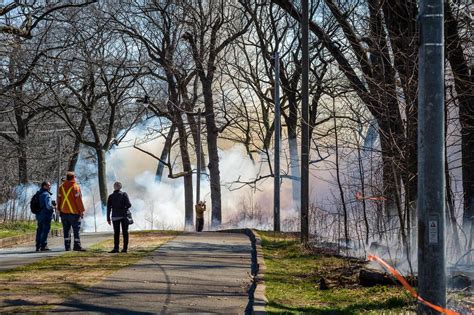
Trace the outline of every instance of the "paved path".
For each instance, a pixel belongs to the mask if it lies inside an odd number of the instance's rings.
[[[11,269],[20,266],[32,263],[47,257],[59,255],[64,253],[64,242],[63,237],[53,237],[48,239],[48,247],[52,250],[45,252],[35,252],[35,242],[30,242],[17,245],[11,248],[0,248],[0,271]],[[81,242],[83,247],[86,248],[91,245],[107,239],[113,239],[113,235],[109,232],[107,233],[81,233]]]
[[[56,308],[53,312],[77,314],[96,313],[130,314],[201,313],[244,314],[248,301],[247,288],[250,283],[251,259],[251,245],[247,236],[243,234],[236,234],[212,232],[188,233],[179,236],[161,247],[150,257],[144,259],[136,264],[116,272],[102,282],[75,296]]]

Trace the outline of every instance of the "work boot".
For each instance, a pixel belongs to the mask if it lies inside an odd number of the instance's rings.
[[[121,253],[127,253],[127,248],[126,250],[125,248],[121,250]]]
[[[76,251],[85,251],[85,249],[83,249],[80,242],[78,241],[74,241],[74,243],[73,250]]]
[[[117,248],[116,250],[114,247],[114,249],[108,252],[109,253],[118,253],[119,252]]]
[[[44,247],[43,247],[39,250],[42,251],[50,251],[50,249],[46,246]]]
[[[65,240],[65,249],[66,251],[70,251],[71,245],[71,244],[70,240]]]

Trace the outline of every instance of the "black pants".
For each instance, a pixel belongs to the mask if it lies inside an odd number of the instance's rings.
[[[120,230],[120,226],[122,227],[123,239],[123,250],[127,251],[128,249],[129,238],[128,227],[129,226],[128,222],[126,218],[122,218],[122,219],[115,221],[111,222],[113,223],[114,235],[114,250],[118,250],[119,248]]]
[[[196,230],[197,232],[201,232],[203,230],[204,222],[204,218],[197,218],[196,221]]]

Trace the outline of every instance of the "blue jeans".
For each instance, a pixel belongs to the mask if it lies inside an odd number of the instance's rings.
[[[74,238],[74,248],[81,248],[80,237],[80,232],[81,220],[80,215],[76,214],[61,214],[61,219],[63,227],[63,231],[65,244],[65,249],[70,251],[71,243],[71,234],[70,232],[72,227]]]
[[[46,247],[47,245],[47,240],[50,230],[51,226],[52,214],[46,213],[39,213],[36,217],[37,222],[36,239],[36,249],[42,249]]]

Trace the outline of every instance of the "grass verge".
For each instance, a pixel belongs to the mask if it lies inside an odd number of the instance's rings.
[[[393,286],[386,286],[364,287],[358,285],[355,279],[346,278],[345,271],[355,263],[348,259],[322,255],[312,253],[302,248],[295,236],[283,233],[265,232],[259,232],[262,239],[262,245],[266,268],[264,278],[266,289],[266,296],[268,300],[266,310],[269,314],[276,313],[296,314],[300,313],[317,314],[387,314],[404,313],[416,310],[414,300],[401,287]],[[342,284],[328,290],[321,290],[318,285],[322,277],[336,279]]]
[[[11,222],[0,223],[0,239],[17,236],[23,235],[28,233],[32,233],[36,232],[36,228],[37,226],[36,221],[17,221]],[[62,227],[61,223],[53,221],[51,225],[51,229],[61,229]]]
[[[50,309],[68,297],[77,292],[93,285],[115,271],[135,263],[178,234],[177,232],[133,232],[130,236],[130,246],[128,254],[109,254],[108,252],[113,246],[113,240],[108,240],[92,246],[85,252],[66,252],[62,255],[44,259],[31,264],[6,271],[0,272],[0,312],[41,312]]]

